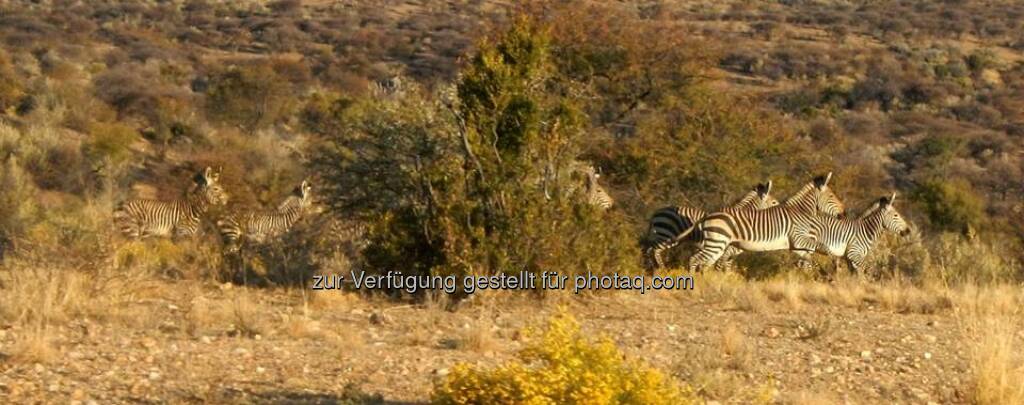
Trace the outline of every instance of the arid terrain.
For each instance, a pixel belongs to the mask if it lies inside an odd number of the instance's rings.
[[[217,403],[283,402],[288,403],[425,403],[435,382],[459,362],[491,366],[509,358],[523,346],[523,328],[541,326],[549,316],[564,311],[576,316],[588,336],[610,338],[623,352],[654,365],[693,385],[706,400],[724,403],[972,403],[976,373],[986,350],[1019,350],[998,344],[1019,345],[1024,338],[1020,328],[1020,289],[963,290],[923,289],[893,282],[846,279],[827,284],[792,279],[753,283],[719,273],[698,278],[696,290],[639,294],[622,292],[573,297],[568,293],[552,293],[542,299],[495,292],[449,312],[445,300],[408,304],[339,291],[268,290],[189,282],[152,282],[118,307],[110,307],[101,319],[75,319],[49,333],[46,342],[32,342],[30,328],[5,324],[0,332],[0,351],[23,358],[5,361],[0,373],[0,392],[16,403],[166,402]],[[90,302],[67,302],[66,312],[89,311]]]
[[[154,1],[0,0],[0,403],[272,403],[903,404],[1024,405],[1024,3],[1014,0],[589,1],[399,0]],[[907,224],[878,237],[861,272],[851,276],[820,254],[806,271],[789,252],[742,255],[735,270],[698,272],[693,292],[489,293],[461,301],[440,293],[312,291],[312,277],[352,270],[445,276],[557,270],[566,274],[648,274],[652,213],[670,204],[714,212],[753,190],[758,199],[784,201],[822,178],[843,207],[837,215],[857,219],[884,204]],[[693,246],[671,249],[661,274],[683,272]]]

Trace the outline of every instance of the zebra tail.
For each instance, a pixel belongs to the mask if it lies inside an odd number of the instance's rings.
[[[673,246],[678,244],[687,237],[699,226],[700,222],[695,222],[685,230],[679,234],[675,236],[672,240],[672,244]]]

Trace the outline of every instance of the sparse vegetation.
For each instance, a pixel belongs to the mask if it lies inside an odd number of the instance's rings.
[[[546,328],[518,357],[518,361],[490,370],[481,370],[466,364],[456,365],[451,374],[436,386],[432,400],[435,404],[463,404],[486,403],[512,404],[517,403],[682,404],[696,403],[689,389],[673,381],[660,372],[634,360],[623,360],[622,356],[610,341],[590,342],[583,335],[577,322],[570,316],[562,315],[549,322]]]
[[[466,2],[443,6],[420,0],[223,2],[45,2],[17,0],[0,4],[0,396],[18,402],[418,402],[432,396],[439,403],[498,401],[622,402],[829,403],[846,401],[1024,404],[1020,284],[1024,279],[1024,6],[1015,1],[771,2]],[[460,303],[461,296],[309,292],[312,276],[361,270],[427,275],[516,273],[522,270],[635,274],[640,263],[637,242],[652,211],[670,203],[719,208],[753,184],[771,178],[780,199],[812,173],[834,170],[836,190],[852,209],[896,190],[914,230],[908,238],[884,237],[872,254],[869,274],[851,274],[818,257],[816,273],[799,273],[791,254],[742,255],[739,272],[698,274],[693,292],[515,294],[496,290]],[[205,166],[222,167],[231,205],[210,210],[273,209],[301,179],[311,179],[324,212],[299,222],[283,237],[233,256],[226,253],[209,219],[196,237],[127,241],[111,225],[114,206],[127,198],[176,199],[193,186],[192,175]],[[580,162],[593,164],[616,204],[605,213],[582,202],[575,169]],[[547,318],[558,304],[577,317],[556,317],[544,334],[523,334],[522,326]],[[379,96],[372,83],[399,75],[402,91]],[[592,339],[582,331],[605,333],[610,339]]]

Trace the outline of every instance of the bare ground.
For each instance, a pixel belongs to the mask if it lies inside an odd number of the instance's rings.
[[[777,403],[967,403],[970,375],[962,312],[951,294],[921,292],[914,287],[874,286],[866,281],[829,284],[778,281],[753,283],[715,275],[698,281],[696,291],[651,293],[619,292],[573,297],[568,293],[544,297],[503,294],[488,295],[455,311],[444,310],[446,302],[408,303],[337,291],[265,290],[176,281],[124,308],[110,308],[110,316],[98,320],[83,317],[41,330],[20,323],[0,324],[0,394],[17,403],[46,402],[255,402],[334,403],[356,402],[421,403],[428,401],[433,382],[459,361],[490,366],[511,358],[522,345],[522,328],[541,324],[552,314],[565,310],[578,317],[587,333],[613,339],[626,354],[641,358],[692,385],[705,399],[727,403],[749,403],[763,397]]]

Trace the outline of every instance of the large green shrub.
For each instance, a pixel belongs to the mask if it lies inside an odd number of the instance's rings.
[[[371,268],[428,274],[470,274],[547,269],[565,271],[589,269],[631,271],[635,265],[621,217],[613,213],[603,213],[585,204],[568,173],[577,158],[585,124],[572,99],[558,92],[550,77],[552,66],[546,31],[525,19],[518,19],[508,31],[482,44],[459,80],[456,100],[446,105],[425,101],[415,87],[398,100],[348,102],[337,101],[331,114],[344,116],[335,132],[323,136],[313,163],[324,179],[326,191],[335,211],[371,222],[365,259]]]
[[[915,188],[912,197],[921,207],[934,229],[958,232],[964,229],[969,225],[976,226],[981,223],[985,215],[983,197],[965,180],[958,178],[948,180],[935,178],[923,182]]]

